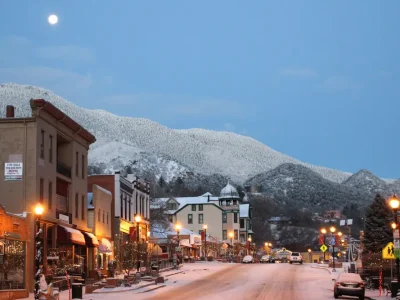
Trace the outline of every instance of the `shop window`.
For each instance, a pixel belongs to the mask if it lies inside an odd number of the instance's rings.
[[[0,241],[0,247],[2,247],[5,254],[0,256],[2,260],[0,263],[0,289],[12,289],[10,290],[19,289],[25,289],[25,283],[26,277],[25,270],[26,248],[25,242],[16,240],[8,240]]]
[[[234,223],[238,223],[238,213],[234,213]]]

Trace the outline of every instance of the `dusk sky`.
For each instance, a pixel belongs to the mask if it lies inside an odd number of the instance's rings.
[[[365,168],[384,178],[400,178],[399,168],[400,52],[400,1],[305,1],[133,1],[71,0],[67,1],[7,0],[1,2],[0,17],[0,81],[34,85],[48,89],[81,107],[105,109],[117,115],[148,118],[171,128],[201,128],[230,131],[250,136],[278,151],[309,163],[352,172]],[[58,14],[59,22],[53,26],[46,21],[50,14]]]

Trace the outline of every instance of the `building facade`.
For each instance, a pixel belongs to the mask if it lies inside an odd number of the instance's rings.
[[[64,113],[49,102],[42,99],[30,99],[30,106],[33,114],[29,117],[14,117],[15,107],[7,106],[6,118],[0,118],[0,160],[3,170],[0,175],[0,200],[11,213],[32,212],[34,205],[39,202],[44,206],[44,211],[41,224],[43,232],[44,248],[44,272],[53,274],[60,273],[66,269],[72,273],[83,273],[87,271],[87,249],[83,233],[92,231],[87,227],[87,160],[89,146],[95,142],[95,137]],[[32,264],[28,263],[29,273],[33,273]],[[29,253],[33,253],[33,245],[30,245]],[[32,223],[31,235],[33,238],[34,228]]]
[[[253,233],[251,221],[252,216],[251,211],[251,206],[247,203],[242,204],[242,201],[236,189],[229,183],[221,190],[219,197],[213,196],[209,192],[197,197],[180,197],[160,198],[155,201],[159,205],[165,205],[165,212],[168,218],[171,223],[179,223],[183,227],[192,230],[193,232],[200,233],[204,230],[204,225],[207,225],[207,234],[223,242],[230,243],[240,243],[244,244]]]
[[[88,191],[93,193],[93,186],[97,185],[111,192],[112,198],[111,217],[113,221],[112,232],[112,236],[114,243],[114,253],[116,257],[120,252],[120,245],[124,244],[130,240],[132,240],[144,242],[148,240],[150,229],[150,190],[149,183],[129,173],[125,178],[118,171],[114,174],[110,175],[91,175],[88,179]],[[139,222],[134,220],[139,216]]]
[[[97,269],[106,271],[108,268],[108,264],[113,258],[113,250],[112,227],[113,223],[112,214],[112,193],[109,191],[95,184],[92,187],[92,192],[88,194],[88,227],[92,229],[92,231],[98,242],[98,246],[92,249],[93,251],[89,252],[89,270]]]

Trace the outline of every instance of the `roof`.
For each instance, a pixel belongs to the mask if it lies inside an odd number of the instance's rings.
[[[55,119],[74,131],[77,134],[87,141],[90,144],[94,143],[96,140],[95,136],[85,129],[75,121],[48,101],[46,101],[43,99],[30,99],[30,105],[32,109],[38,108],[42,108],[48,113],[55,118]]]
[[[239,214],[240,218],[249,218],[249,214],[250,206],[249,204],[240,204],[240,212]]]
[[[234,198],[239,199],[239,194],[236,189],[235,187],[234,187],[228,182],[226,186],[221,190],[219,198],[222,199],[230,199]]]
[[[165,213],[169,214],[173,213],[180,209],[189,204],[205,204],[209,203],[212,201],[216,201],[219,199],[215,196],[211,197],[210,195],[210,202],[208,200],[208,193],[205,194],[200,196],[192,197],[176,197],[162,198],[158,198],[154,199],[154,203],[150,206],[153,208],[159,208],[164,202],[164,204],[168,202],[170,200],[175,200],[179,205],[177,209],[175,210],[169,210]]]
[[[103,192],[107,194],[112,195],[112,193],[106,189],[96,184],[93,185],[96,185],[97,188]]]

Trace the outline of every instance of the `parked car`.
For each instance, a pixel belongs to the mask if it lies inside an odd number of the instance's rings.
[[[292,252],[290,256],[289,257],[289,262],[290,264],[294,263],[298,263],[302,264],[303,263],[302,256],[299,252]]]
[[[260,263],[275,263],[275,259],[271,256],[269,255],[265,255],[260,259]]]
[[[353,273],[340,273],[338,277],[334,282],[334,298],[336,299],[340,296],[344,295],[349,296],[358,296],[360,300],[364,300],[365,296],[365,288],[364,283],[359,274]]]
[[[253,263],[254,261],[253,257],[250,255],[248,255],[244,257],[242,261],[242,263]]]

